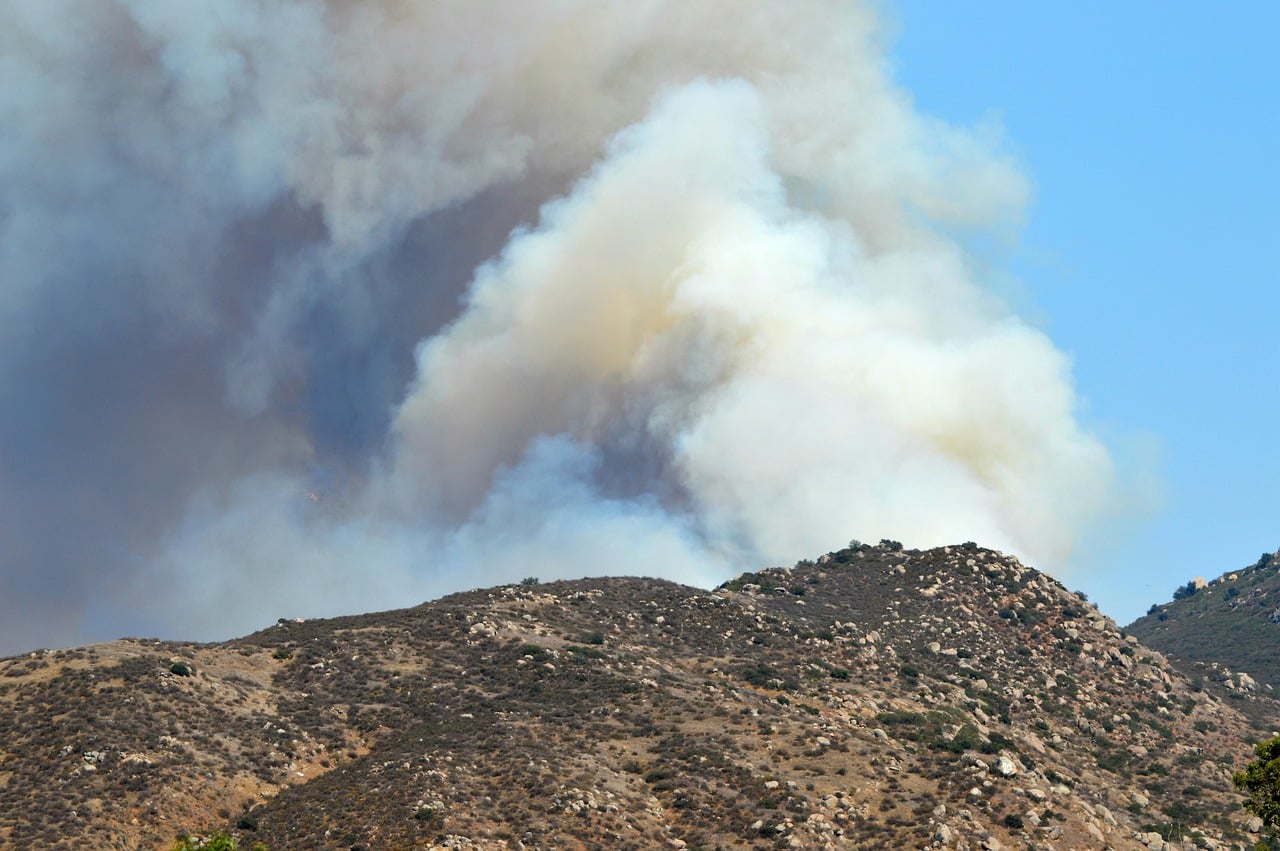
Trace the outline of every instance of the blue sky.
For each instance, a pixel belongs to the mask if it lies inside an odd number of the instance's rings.
[[[1280,66],[1273,39],[1280,26],[1280,6],[1273,4],[1020,3],[944,4],[904,0],[888,10],[896,20],[895,75],[922,111],[962,125],[998,121],[1035,188],[1026,226],[1012,265],[1019,287],[1013,298],[1073,359],[1084,421],[1108,441],[1144,507],[1120,518],[1079,552],[1074,571],[1063,577],[1124,624],[1196,574],[1209,578],[1247,564],[1280,545],[1277,487],[1280,482],[1278,367],[1275,322],[1280,313],[1275,271],[1280,268]]]

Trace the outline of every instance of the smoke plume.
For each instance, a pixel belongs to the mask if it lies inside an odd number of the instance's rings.
[[[5,0],[7,25],[0,34],[0,419],[0,651],[141,633],[219,638],[291,615],[317,615],[410,604],[439,593],[537,575],[644,574],[709,585],[739,570],[815,555],[855,537],[928,545],[974,539],[1054,569],[1109,497],[1112,475],[1107,450],[1078,424],[1068,359],[999,300],[968,247],[976,237],[1012,238],[1028,189],[991,129],[961,130],[919,114],[891,78],[873,2],[753,0],[529,3],[372,0],[101,0]]]

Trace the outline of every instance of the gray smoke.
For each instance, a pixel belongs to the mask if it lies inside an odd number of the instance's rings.
[[[920,546],[972,538],[1054,568],[1109,498],[1113,475],[1106,449],[1076,423],[1069,363],[1050,341],[1003,306],[965,246],[977,235],[1012,236],[1028,190],[994,133],[953,128],[919,114],[890,78],[872,2],[398,2],[394,0],[2,1],[7,25],[0,34],[0,392],[0,651],[134,634],[220,637],[289,617],[413,604],[432,594],[521,578],[638,573],[709,585],[736,570],[813,555],[850,539],[892,537]]]

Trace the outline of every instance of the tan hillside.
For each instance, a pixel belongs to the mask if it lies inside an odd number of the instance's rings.
[[[131,640],[72,650],[38,652],[0,662],[0,846],[7,848],[169,848],[179,833],[231,829],[242,841],[282,849],[529,848],[1250,848],[1256,838],[1229,780],[1277,716],[1275,703],[1258,693],[1222,698],[1192,682],[1056,581],[1003,555],[968,545],[919,552],[886,542],[877,547],[856,546],[808,563],[746,575],[714,593],[650,579],[602,579],[504,587],[450,596],[412,609],[322,621],[284,622],[243,639],[207,645]]]

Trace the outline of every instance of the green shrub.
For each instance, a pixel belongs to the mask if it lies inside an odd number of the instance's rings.
[[[788,691],[792,691],[798,689],[798,683],[793,679],[785,677],[776,669],[771,666],[761,663],[746,665],[736,668],[736,673],[749,683],[756,686]]]
[[[979,732],[975,726],[967,724],[960,728],[946,745],[946,749],[954,753],[961,753],[967,750],[978,749],[982,743]]]

